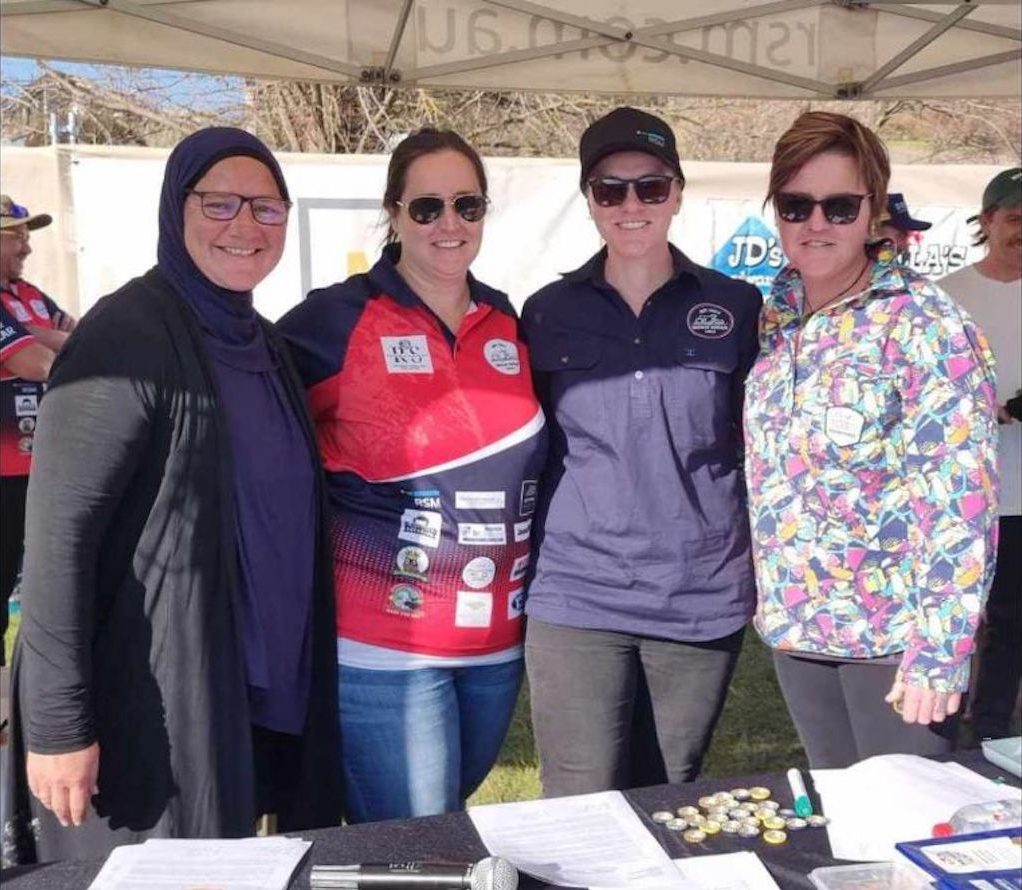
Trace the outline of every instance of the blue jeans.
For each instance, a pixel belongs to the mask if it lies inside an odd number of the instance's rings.
[[[510,723],[523,676],[523,659],[501,664],[458,668],[432,668],[398,671],[361,669],[340,665],[339,673],[341,745],[347,822],[354,823],[440,814],[463,808],[465,800],[485,778],[496,759]]]

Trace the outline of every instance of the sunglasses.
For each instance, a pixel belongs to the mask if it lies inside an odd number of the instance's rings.
[[[666,201],[670,195],[671,185],[678,177],[663,175],[648,175],[633,179],[622,179],[608,176],[595,178],[588,180],[592,196],[597,205],[603,207],[612,207],[622,205],[627,197],[629,187],[633,187],[639,202],[646,204],[660,204]]]
[[[270,197],[247,197],[233,193],[190,190],[189,194],[199,197],[202,213],[206,218],[218,221],[229,221],[236,218],[246,202],[250,205],[253,218],[260,224],[270,226],[280,226],[286,223],[291,203],[283,199]]]
[[[445,206],[452,206],[457,214],[465,221],[474,223],[483,219],[487,210],[488,198],[479,194],[466,194],[447,199],[436,196],[422,196],[414,198],[407,202],[395,201],[396,205],[407,209],[409,217],[419,225],[430,225],[441,217]]]
[[[826,219],[830,224],[843,225],[854,223],[859,215],[862,201],[872,195],[866,194],[843,193],[828,196],[818,200],[806,194],[787,192],[779,192],[775,198],[775,206],[777,214],[784,222],[795,223],[803,222],[809,219],[818,204],[821,208]]]

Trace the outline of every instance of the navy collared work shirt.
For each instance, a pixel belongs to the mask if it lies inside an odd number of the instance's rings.
[[[756,287],[694,264],[672,245],[674,276],[648,298],[638,317],[604,277],[605,249],[580,268],[535,293],[525,304],[522,320],[538,391],[547,413],[553,441],[543,483],[535,538],[538,551],[526,612],[547,623],[689,641],[713,641],[736,631],[752,616],[755,599],[741,455],[743,382],[758,350],[757,321],[762,299]]]

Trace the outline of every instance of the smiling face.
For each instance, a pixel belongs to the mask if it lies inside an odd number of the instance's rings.
[[[601,236],[607,244],[609,254],[618,259],[641,259],[656,251],[662,251],[667,243],[670,224],[681,207],[681,190],[678,182],[672,182],[668,199],[660,204],[644,204],[637,197],[634,186],[629,187],[625,201],[618,206],[602,207],[593,200],[591,187],[587,185],[586,192],[590,213]],[[608,177],[631,180],[647,176],[675,176],[669,166],[654,156],[643,152],[618,152],[601,160],[593,169],[590,178]]]
[[[29,244],[29,229],[24,225],[5,228],[0,235],[0,282],[6,284],[21,278],[25,260],[31,252]]]
[[[792,266],[798,269],[808,287],[837,289],[853,280],[857,271],[861,271],[865,261],[864,246],[868,237],[872,199],[868,197],[862,200],[857,219],[848,225],[828,222],[820,205],[814,207],[809,218],[802,222],[790,223],[778,218],[777,224],[784,252]],[[836,194],[864,194],[868,191],[854,159],[844,154],[826,151],[811,158],[778,190],[783,193],[801,193],[818,200]]]
[[[408,203],[418,197],[429,196],[439,197],[448,202],[460,195],[478,195],[483,191],[473,164],[461,152],[445,149],[420,156],[408,166],[403,191],[399,199],[404,206],[395,207],[390,213],[391,226],[401,245],[400,269],[411,281],[451,281],[465,278],[468,268],[479,252],[483,230],[483,220],[471,222],[464,220],[449,203],[445,205],[440,217],[431,223],[419,224],[410,218],[407,208]]]
[[[222,221],[208,219],[203,215],[199,197],[189,194],[184,203],[184,242],[189,255],[202,274],[214,284],[231,291],[249,292],[273,270],[282,255],[286,234],[286,226],[268,226],[256,222],[252,215],[250,204],[244,204],[234,220]],[[193,187],[197,191],[229,192],[248,197],[282,197],[271,171],[258,160],[243,155],[227,158],[213,165]]]

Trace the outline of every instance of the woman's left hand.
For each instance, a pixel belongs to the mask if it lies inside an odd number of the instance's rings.
[[[897,679],[884,699],[901,715],[904,722],[927,725],[932,722],[938,723],[957,712],[961,703],[961,692],[946,693],[908,685]]]

